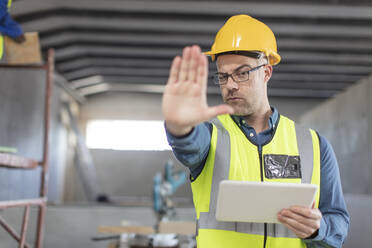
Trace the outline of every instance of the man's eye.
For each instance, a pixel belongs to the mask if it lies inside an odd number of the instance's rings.
[[[219,74],[218,77],[219,80],[223,81],[227,79],[227,75],[221,74]]]
[[[239,77],[245,77],[249,75],[249,71],[241,71],[243,72],[238,72],[236,75]]]

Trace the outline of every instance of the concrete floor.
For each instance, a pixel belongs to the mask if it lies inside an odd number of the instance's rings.
[[[79,206],[48,206],[46,221],[46,234],[44,244],[44,248],[65,248],[69,247],[88,248],[106,248],[109,241],[94,242],[90,239],[95,236],[104,236],[107,234],[101,234],[97,232],[97,228],[101,225],[115,226],[119,226],[122,220],[134,225],[141,225],[152,226],[155,222],[155,216],[150,208],[136,207],[97,206],[81,205]],[[22,212],[18,209],[9,209],[0,213],[9,223],[14,223],[15,230],[20,230],[20,222],[22,218]],[[12,240],[2,228],[0,228],[0,248],[6,248],[17,247],[17,243]],[[185,208],[177,210],[179,220],[191,221],[195,219],[194,208]],[[35,224],[35,218],[30,218],[29,230],[26,241],[33,245]],[[31,210],[32,217],[35,217],[36,209]]]
[[[48,206],[46,221],[46,232],[44,244],[44,248],[64,248],[68,247],[91,248],[104,248],[108,246],[109,241],[94,242],[90,239],[95,236],[105,236],[105,234],[98,233],[97,229],[100,225],[119,226],[123,220],[133,225],[141,225],[152,226],[155,222],[155,217],[151,208],[145,207],[130,207],[99,205],[65,205],[63,206]],[[360,247],[362,248],[371,247],[372,241],[372,197],[368,195],[345,195],[346,201],[351,218],[351,223],[348,237],[343,248],[349,248]],[[22,217],[22,211],[19,209],[8,209],[0,213],[9,223],[15,224],[16,230],[20,230],[20,224]],[[178,220],[191,221],[195,219],[194,208],[177,208]],[[0,248],[8,248],[17,247],[16,243],[0,227]],[[35,208],[31,212],[31,216],[27,240],[31,245],[34,239],[35,221]]]

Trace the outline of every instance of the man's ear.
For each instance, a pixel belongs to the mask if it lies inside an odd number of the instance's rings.
[[[264,66],[264,71],[265,75],[264,79],[265,83],[269,83],[268,82],[270,79],[272,75],[273,69],[271,65],[266,65],[268,66]]]

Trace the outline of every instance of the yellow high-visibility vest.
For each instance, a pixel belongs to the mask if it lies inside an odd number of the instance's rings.
[[[3,54],[3,52],[4,40],[2,35],[0,35],[0,59],[2,58]],[[13,0],[8,0],[8,9],[11,7],[12,1]]]
[[[262,146],[261,152],[256,145],[250,142],[242,131],[229,115],[222,115],[212,120],[213,128],[209,153],[204,167],[200,175],[191,183],[195,208],[197,217],[197,248],[241,248],[254,247],[279,248],[293,248],[306,247],[306,244],[291,231],[281,224],[259,223],[221,222],[217,221],[215,215],[219,182],[224,180],[276,182],[301,183],[310,183],[320,186],[320,152],[319,139],[317,133],[310,129],[303,128],[284,116],[280,115],[277,122],[274,126],[275,132],[271,140]],[[280,156],[286,156],[292,160],[288,171],[283,174],[276,174],[276,170],[270,170],[270,160],[280,159]],[[319,205],[319,189],[316,197],[315,208]]]
[[[0,35],[0,60],[2,58],[3,54],[3,52],[4,40],[2,35]]]

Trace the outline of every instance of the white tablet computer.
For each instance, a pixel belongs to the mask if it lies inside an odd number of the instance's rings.
[[[235,181],[225,180],[220,183],[218,197],[217,201],[216,218],[219,221],[246,222],[269,223],[280,223],[277,219],[277,213],[284,208],[287,208],[294,205],[306,206],[311,207],[314,201],[318,187],[317,185],[307,184],[284,183],[268,182],[255,182]]]

